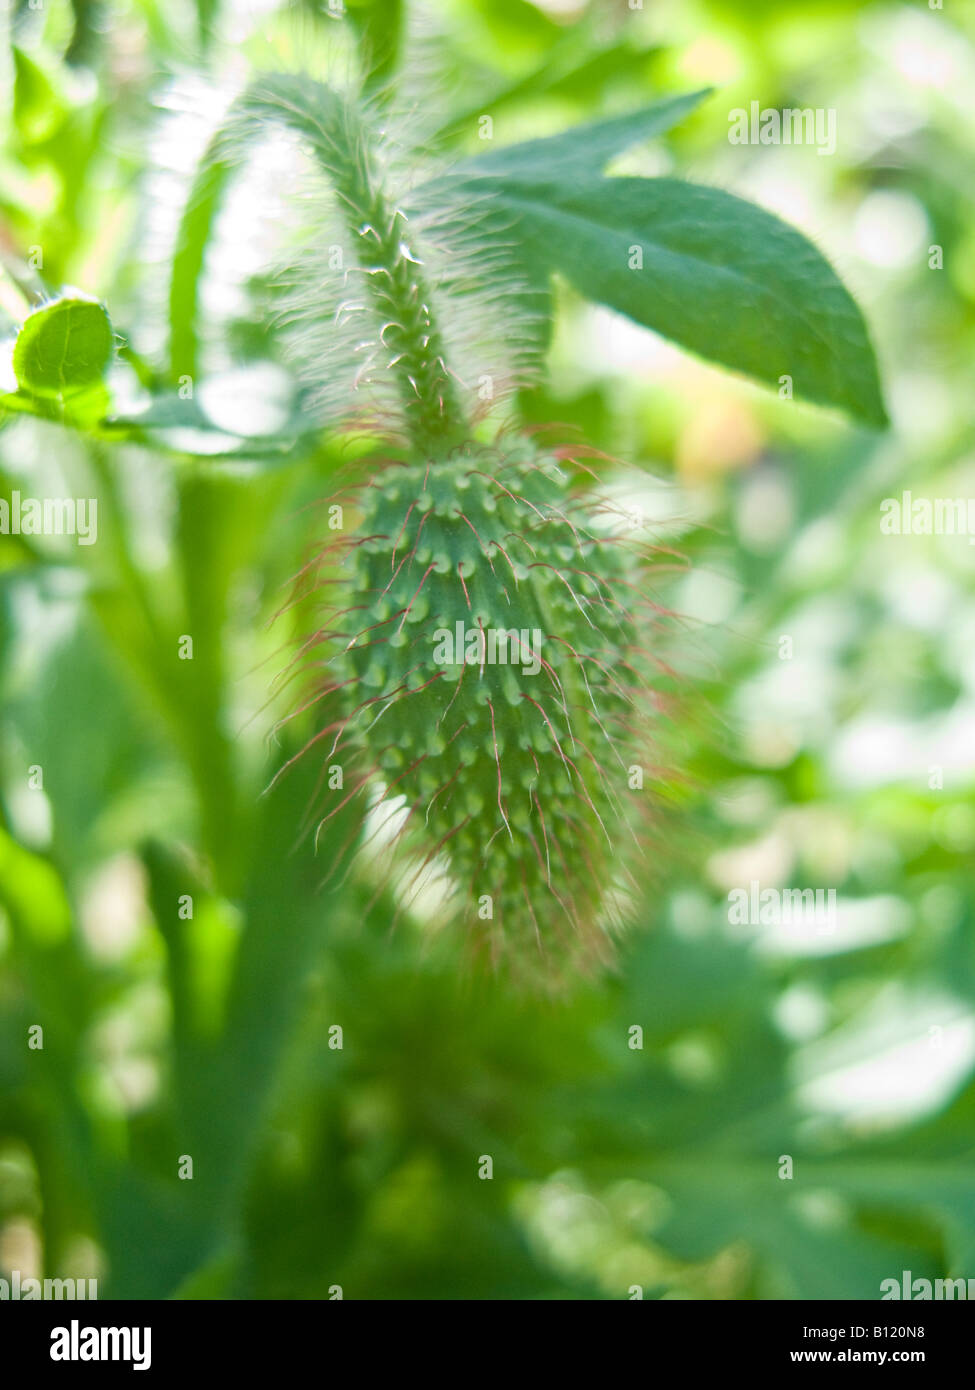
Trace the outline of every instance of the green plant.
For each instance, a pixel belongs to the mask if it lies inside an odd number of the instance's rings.
[[[292,70],[294,5],[199,5],[214,40],[193,53],[192,0],[18,3],[0,9],[0,336],[38,330],[30,310],[81,288],[110,306],[115,348],[103,377],[62,390],[57,353],[34,353],[0,420],[0,497],[98,499],[98,540],[0,533],[0,1274],[97,1275],[102,1298],[377,1298],[646,1299],[877,1299],[891,1275],[971,1277],[975,1242],[973,785],[963,732],[970,725],[972,552],[964,537],[889,537],[877,531],[883,497],[971,495],[969,370],[975,327],[968,182],[973,133],[945,92],[945,76],[973,59],[972,26],[956,6],[699,3],[672,7],[458,0],[436,8],[438,100],[399,98],[417,79],[395,18],[417,8],[396,0],[347,0],[341,22],[301,0],[316,35],[349,42],[368,25],[383,41],[366,115],[394,147],[381,181],[419,236],[437,313],[476,447],[530,443],[558,457],[572,501],[605,488],[655,521],[680,561],[646,555],[653,591],[684,620],[650,619],[653,657],[670,634],[684,673],[665,721],[675,740],[643,798],[679,797],[679,820],[635,827],[647,850],[617,962],[553,1000],[529,999],[492,971],[459,972],[461,930],[432,932],[428,907],[397,916],[396,879],[365,843],[361,795],[301,841],[343,797],[327,785],[331,732],[261,796],[270,776],[338,715],[324,699],[265,739],[270,723],[302,702],[289,685],[262,714],[271,679],[321,622],[327,589],[290,598],[292,576],[329,541],[361,537],[364,483],[408,459],[394,374],[361,369],[367,356],[331,259],[355,249],[305,146],[257,115],[187,189],[215,124],[226,72]],[[822,336],[800,290],[748,289],[744,234],[724,232],[716,210],[709,255],[688,254],[705,204],[731,217],[733,200],[671,180],[627,180],[651,169],[766,197],[824,237],[868,305],[896,425],[883,437],[786,400],[774,369],[797,364],[767,336],[777,307],[839,364],[834,395],[869,417],[869,359]],[[579,134],[526,156],[513,144],[714,80],[722,91],[644,151],[654,114],[624,123],[638,143],[607,168]],[[837,922],[822,935],[730,925],[728,893],[751,880],[837,889]],[[836,155],[727,142],[728,107],[824,105],[839,118]],[[729,377],[592,308],[570,281],[667,327],[696,312],[698,346],[765,366],[772,392]],[[567,919],[548,899],[549,955],[516,949],[516,967],[555,971],[551,932]],[[339,544],[322,560],[321,577],[342,576],[358,553]],[[680,232],[665,229],[667,204],[687,207]],[[612,551],[622,565],[643,563],[633,545]]]
[[[306,408],[321,427],[369,430],[351,492],[336,493],[339,536],[301,572],[296,601],[314,613],[315,629],[298,650],[297,668],[312,671],[312,689],[301,705],[322,711],[306,752],[323,760],[323,823],[367,790],[409,847],[408,892],[437,881],[449,915],[465,923],[474,942],[553,978],[608,957],[611,934],[625,914],[626,877],[647,803],[663,799],[653,752],[655,716],[652,554],[605,524],[608,507],[576,461],[581,451],[498,425],[497,371],[483,372],[485,352],[509,353],[508,398],[541,356],[548,276],[558,271],[581,291],[702,354],[808,400],[845,408],[873,427],[885,422],[873,357],[857,307],[820,254],[795,229],[729,194],[672,180],[604,176],[611,157],[683,120],[706,93],[670,99],[643,111],[469,159],[409,192],[398,186],[395,112],[302,75],[268,74],[239,95],[206,152],[183,217],[171,282],[173,380],[191,381],[198,361],[185,307],[196,300],[206,234],[233,175],[272,126],[289,130],[326,182],[309,249],[275,308],[285,347],[305,384]],[[103,393],[109,329],[97,306],[65,296],[28,317],[13,349],[19,390],[1,404],[50,416],[55,400],[65,421],[91,428],[93,393]],[[152,405],[140,418],[100,417],[102,432],[152,436]],[[486,383],[494,421],[479,418]],[[344,535],[346,510],[358,518],[353,535]]]

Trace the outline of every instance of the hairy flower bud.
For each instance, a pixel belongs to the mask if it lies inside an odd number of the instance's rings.
[[[611,928],[618,921],[620,874],[635,844],[633,825],[643,796],[630,775],[650,692],[639,686],[634,596],[618,541],[592,529],[593,500],[571,495],[564,467],[529,440],[516,437],[490,446],[468,444],[442,459],[420,457],[389,464],[364,488],[366,501],[358,536],[340,542],[343,597],[324,626],[333,652],[326,665],[342,709],[328,758],[353,750],[359,770],[341,800],[372,783],[408,809],[399,834],[417,864],[413,884],[439,862],[447,880],[449,908],[493,959],[530,953],[557,975],[568,960],[585,963],[608,958]]]

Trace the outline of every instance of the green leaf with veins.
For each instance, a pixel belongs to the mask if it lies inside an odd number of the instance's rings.
[[[112,327],[106,310],[96,301],[80,296],[65,296],[33,312],[24,322],[17,337],[13,353],[13,369],[20,388],[37,396],[67,396],[88,390],[101,380],[111,360],[114,343]]]
[[[559,164],[556,182],[532,183],[525,173],[455,179],[455,192],[466,201],[480,195],[488,215],[506,221],[528,265],[537,273],[558,271],[584,296],[608,306],[704,358],[776,387],[787,377],[795,398],[842,409],[870,427],[883,428],[887,422],[875,359],[861,311],[824,256],[802,233],[763,209],[721,190],[669,179],[583,177],[577,169],[566,183]]]

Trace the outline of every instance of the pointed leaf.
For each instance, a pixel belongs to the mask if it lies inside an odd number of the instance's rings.
[[[777,387],[788,376],[794,397],[844,409],[871,427],[884,427],[886,420],[875,359],[861,312],[823,255],[800,232],[763,209],[723,191],[669,179],[574,179],[570,184],[539,189],[515,179],[497,180],[490,201],[507,218],[531,265],[562,273],[582,294],[611,307],[703,357]]]
[[[702,89],[664,100],[644,109],[581,126],[551,137],[536,139],[490,151],[462,163],[455,172],[465,175],[511,178],[547,185],[600,173],[611,159],[638,143],[661,135],[684,119],[712,90]]]

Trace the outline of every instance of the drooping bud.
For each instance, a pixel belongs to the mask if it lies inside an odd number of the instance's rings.
[[[513,438],[489,446],[468,445],[441,459],[421,456],[388,465],[369,482],[359,536],[339,543],[343,598],[324,625],[332,651],[326,666],[341,706],[328,759],[353,751],[359,771],[341,800],[368,784],[381,788],[385,802],[406,806],[399,835],[414,866],[412,885],[439,869],[446,890],[448,911],[494,959],[534,960],[553,977],[570,962],[585,965],[611,956],[610,936],[618,920],[622,869],[633,854],[643,794],[633,790],[630,772],[640,748],[650,691],[640,687],[634,592],[618,542],[592,528],[592,502],[571,495],[564,467],[529,440]]]

